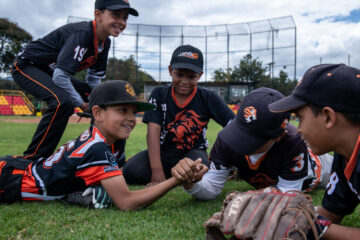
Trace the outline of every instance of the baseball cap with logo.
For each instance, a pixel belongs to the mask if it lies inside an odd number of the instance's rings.
[[[219,132],[218,137],[235,152],[243,155],[247,155],[253,152],[263,145],[272,138],[275,138],[281,135],[286,129],[290,114],[286,112],[284,113],[273,113],[269,111],[268,105],[284,97],[284,95],[277,91],[269,88],[262,87],[254,90],[245,97],[239,109],[235,118],[224,128]]]
[[[306,105],[309,103],[322,107],[327,106],[333,108],[335,111],[353,113],[360,113],[360,96],[359,92],[360,86],[360,70],[343,64],[320,64],[312,67],[306,71],[302,79],[293,91],[291,95],[269,105],[269,109],[273,112],[281,112],[294,110]]]
[[[128,9],[130,14],[134,16],[138,16],[139,15],[137,11],[133,8],[131,8],[128,0],[96,0],[95,3],[95,9],[100,9],[98,10],[106,9],[111,10]]]
[[[136,95],[134,90],[131,84],[126,81],[120,80],[110,80],[101,83],[94,88],[91,93],[89,99],[89,109],[91,110],[93,106],[97,105],[100,106],[109,106],[127,104],[133,104],[137,106],[137,111],[139,112],[154,109],[156,106],[153,104],[145,102],[141,102],[137,101]]]
[[[203,55],[200,49],[197,48],[190,45],[181,45],[174,50],[170,63],[172,69],[189,69],[199,74],[203,73]]]

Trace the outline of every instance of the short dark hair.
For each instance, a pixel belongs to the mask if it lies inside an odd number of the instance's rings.
[[[91,125],[93,125],[95,120],[93,114],[91,114]],[[106,111],[107,106],[103,105],[99,106],[100,108]]]
[[[348,121],[352,124],[355,125],[360,126],[360,113],[355,113],[341,112],[334,110],[335,111],[342,114],[345,118]],[[324,106],[320,106],[313,104],[307,104],[310,108],[316,117],[322,111],[323,107]]]

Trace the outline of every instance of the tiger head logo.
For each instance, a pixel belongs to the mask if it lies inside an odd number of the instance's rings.
[[[250,123],[248,122],[255,121],[257,118],[257,111],[254,107],[250,106],[251,107],[246,107],[244,110],[244,117],[246,121],[246,122]]]
[[[172,140],[177,145],[177,149],[181,149],[181,150],[194,148],[196,142],[199,138],[203,132],[204,127],[207,125],[208,121],[201,121],[203,120],[200,115],[198,115],[195,111],[189,110],[184,110],[176,115],[175,120],[167,125],[168,132],[175,134]]]
[[[130,94],[131,96],[135,96],[136,95],[135,92],[134,88],[129,84],[127,82],[126,86],[125,84],[126,92]]]

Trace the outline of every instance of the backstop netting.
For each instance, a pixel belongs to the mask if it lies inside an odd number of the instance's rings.
[[[280,69],[286,71],[291,78],[296,78],[296,25],[291,15],[283,17],[243,23],[199,26],[177,25],[176,26],[162,25],[136,24],[128,23],[126,30],[118,38],[112,38],[112,47],[109,57],[114,57],[120,59],[126,58],[132,55],[143,70],[149,74],[157,81],[171,81],[168,72],[168,67],[173,50],[181,44],[190,44],[200,49],[204,55],[204,75],[200,81],[212,81],[212,75],[215,70],[221,69],[225,70],[239,64],[240,61],[245,55],[250,54],[262,62],[264,66],[268,66],[269,72],[272,77],[276,76]],[[84,18],[69,16],[67,22],[74,22],[88,20]]]

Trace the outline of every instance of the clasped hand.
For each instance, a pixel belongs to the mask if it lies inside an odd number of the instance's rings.
[[[183,158],[185,159],[180,160],[177,165],[174,166],[171,171],[172,174],[175,178],[184,183],[193,183],[197,182],[201,180],[203,175],[209,170],[207,166],[201,163],[202,162],[200,158],[194,161],[193,160],[188,158]]]

